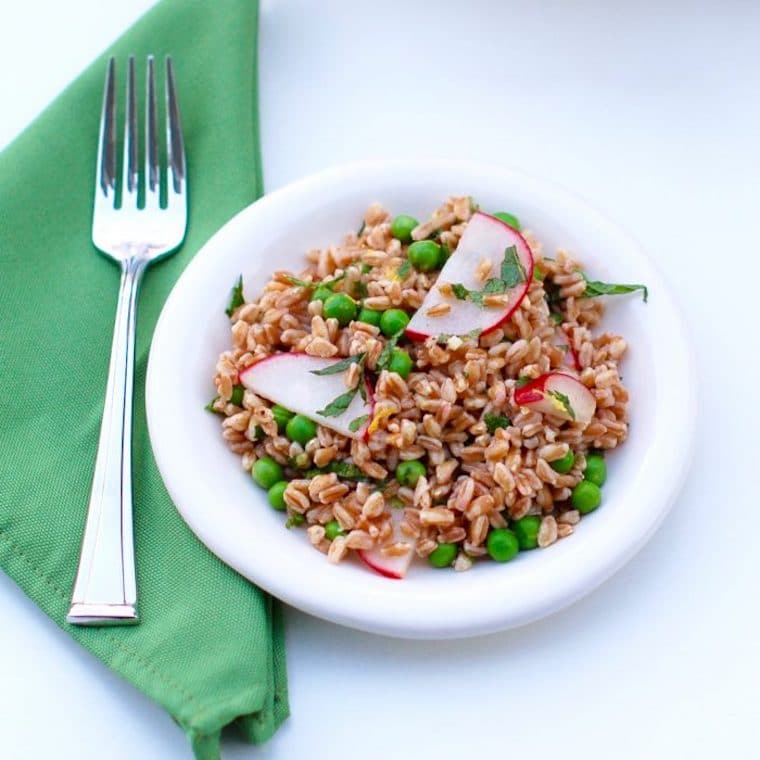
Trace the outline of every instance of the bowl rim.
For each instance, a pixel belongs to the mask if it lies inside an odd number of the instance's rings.
[[[631,559],[648,540],[669,511],[685,479],[694,449],[696,395],[694,354],[682,318],[666,281],[648,256],[630,235],[582,198],[559,185],[506,167],[455,160],[434,159],[411,161],[362,161],[331,167],[278,188],[237,213],[204,244],[176,282],[162,310],[152,339],[146,378],[146,414],[155,460],[173,503],[192,530],[222,560],[262,588],[291,605],[316,616],[362,630],[410,638],[453,638],[494,632],[530,622],[561,609],[593,590]],[[313,552],[325,564],[318,583],[298,583],[297,573],[284,562],[275,567],[252,564],[230,548],[222,530],[216,529],[198,502],[204,496],[185,481],[178,457],[173,452],[173,437],[164,407],[167,383],[161,381],[172,368],[162,351],[190,306],[190,298],[219,260],[219,251],[247,225],[264,224],[264,219],[299,200],[332,191],[347,184],[366,182],[387,175],[436,176],[448,172],[469,175],[476,186],[478,177],[499,177],[539,195],[544,194],[588,217],[645,267],[649,290],[657,294],[658,310],[663,312],[671,336],[675,336],[672,368],[674,385],[680,382],[677,398],[672,388],[668,396],[679,400],[668,413],[667,427],[679,432],[679,446],[657,446],[661,473],[668,472],[668,478],[658,483],[656,495],[644,513],[628,519],[629,533],[617,530],[609,544],[571,576],[561,577],[563,564],[546,555],[539,568],[526,575],[526,591],[518,593],[508,609],[485,609],[487,597],[476,583],[452,582],[451,590],[465,590],[453,599],[406,587],[401,594],[386,585],[404,585],[366,573],[360,590],[339,567],[331,566],[322,555]],[[557,583],[546,584],[553,572]],[[460,579],[471,574],[451,574]]]

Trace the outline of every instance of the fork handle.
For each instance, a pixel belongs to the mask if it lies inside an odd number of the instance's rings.
[[[104,409],[80,559],[67,622],[78,625],[119,625],[137,623],[131,467],[132,411],[137,297],[141,277],[149,262],[137,252],[133,250],[121,263],[121,276]]]

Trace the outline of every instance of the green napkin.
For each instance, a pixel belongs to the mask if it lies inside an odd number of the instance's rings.
[[[219,561],[190,532],[170,501],[153,460],[144,415],[144,379],[152,329],[170,289],[195,252],[228,219],[263,193],[257,115],[257,3],[253,0],[163,0],[85,71],[0,157],[0,566],[56,623],[120,675],[163,706],[190,736],[197,758],[218,758],[221,728],[234,722],[248,741],[263,742],[288,715],[282,620],[279,605]],[[187,241],[177,254],[148,270],[139,299],[134,419],[134,496],[140,624],[131,628],[72,628],[65,621],[78,558],[101,417],[119,277],[118,267],[94,251],[90,231],[97,137],[106,55],[115,55],[122,78],[128,53],[137,55],[139,82],[143,81],[145,55],[173,55],[188,156],[190,206]]]

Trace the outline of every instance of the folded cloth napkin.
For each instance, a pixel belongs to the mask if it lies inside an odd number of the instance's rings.
[[[198,758],[217,758],[221,729],[233,722],[247,740],[258,743],[268,739],[288,714],[283,631],[279,605],[219,561],[192,534],[171,504],[152,457],[144,413],[144,380],[151,335],[160,310],[174,282],[196,251],[224,222],[262,193],[257,112],[257,3],[253,0],[162,0],[54,101],[0,156],[0,567],[63,629],[115,671],[168,710],[188,734]],[[97,137],[106,55],[116,55],[122,78],[128,53],[136,55],[141,82],[145,55],[173,55],[188,158],[189,184],[189,228],[181,251],[150,269],[143,284],[138,315],[134,426],[134,502],[140,625],[120,628],[77,628],[65,622],[80,547],[102,411],[119,276],[118,267],[94,251],[90,234]]]

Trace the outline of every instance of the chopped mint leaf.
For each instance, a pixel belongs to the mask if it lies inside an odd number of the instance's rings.
[[[225,311],[226,315],[231,318],[236,309],[245,303],[245,299],[243,293],[243,286],[242,275],[240,275],[231,292],[229,305]]]
[[[366,221],[362,220],[361,224],[358,230],[357,231],[357,237],[361,237],[366,227]]]
[[[370,272],[371,271],[373,267],[367,263],[363,263],[361,267],[361,272],[362,274],[366,274]]]
[[[231,403],[237,406],[241,406],[242,405],[245,389],[242,385],[234,385],[230,399]]]
[[[309,373],[319,376],[326,376],[340,373],[348,369],[353,364],[358,364],[362,366],[367,352],[362,352],[362,353],[348,357],[324,368],[320,370],[314,370]]]
[[[456,298],[460,300],[466,300],[470,292],[463,284],[459,283],[452,283],[451,286],[453,292]]]
[[[576,417],[574,410],[571,405],[568,396],[556,390],[551,390],[547,392],[547,394],[557,400],[562,406],[571,418],[575,421]]]
[[[356,418],[349,423],[349,429],[351,432],[355,432],[359,430],[369,419],[369,415],[366,414]]]
[[[313,282],[303,280],[291,275],[286,275],[286,278],[290,284],[305,288],[314,288],[317,284]]]
[[[523,387],[532,381],[532,378],[525,376],[520,376],[516,382],[516,388],[521,388]]]
[[[503,294],[526,279],[526,274],[517,254],[516,246],[511,246],[505,249],[504,256],[500,269],[500,277],[488,279],[480,291],[470,290],[460,283],[453,283],[451,287],[457,299],[462,300],[470,299],[474,303],[482,308],[484,307],[484,300],[487,295]]]
[[[511,246],[505,249],[500,271],[501,279],[505,284],[504,291],[515,286],[520,283],[525,281],[526,277],[526,273],[524,268],[518,257],[516,246]]]
[[[323,409],[316,412],[319,416],[328,417],[338,416],[341,414],[348,408],[356,394],[358,389],[354,388],[337,397],[332,401]]]
[[[505,415],[489,413],[486,413],[483,418],[489,433],[492,434],[499,428],[507,428],[510,424],[510,420]]]
[[[214,405],[219,398],[219,396],[215,396],[204,408],[207,411],[216,414],[221,415],[225,413],[223,411],[219,411],[213,407]]]
[[[334,461],[329,464],[327,468],[328,471],[336,474],[342,478],[352,480],[361,480],[372,481],[359,467],[351,463],[342,461]]]
[[[306,518],[302,515],[298,513],[293,513],[288,519],[285,524],[285,527],[289,529],[293,527],[297,527],[305,523]]]
[[[391,360],[393,351],[398,343],[401,333],[398,333],[389,339],[383,349],[376,363],[376,369],[380,371],[388,368]]]
[[[411,270],[411,262],[407,259],[400,265],[397,274],[399,278],[403,281],[408,275]]]
[[[266,433],[260,425],[256,425],[254,431],[254,436],[257,441],[263,441],[266,437]]]
[[[606,283],[599,281],[593,281],[588,279],[587,275],[583,272],[583,276],[586,282],[586,288],[582,297],[589,298],[605,295],[614,295],[625,294],[641,290],[644,302],[648,301],[648,289],[645,285],[639,284],[616,284]]]
[[[562,314],[558,312],[551,312],[550,315],[551,319],[553,320],[555,324],[560,325],[564,320],[564,318]]]

